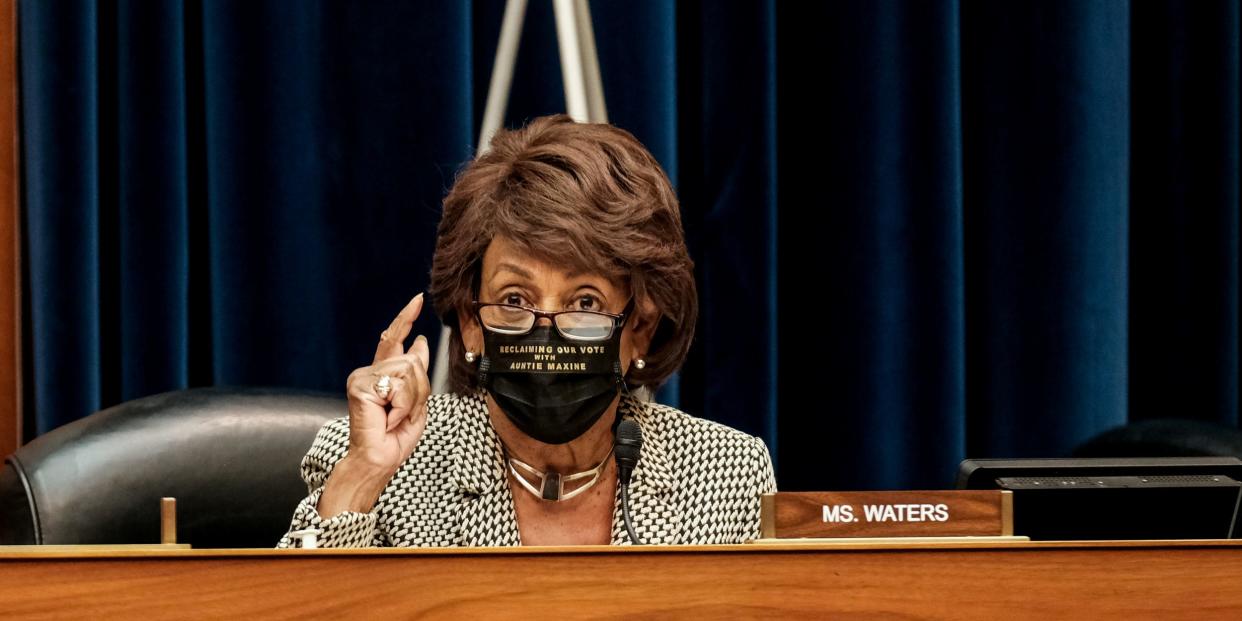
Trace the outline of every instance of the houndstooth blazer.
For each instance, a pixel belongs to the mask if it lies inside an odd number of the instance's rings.
[[[483,391],[472,395],[436,394],[428,399],[428,423],[417,447],[385,488],[370,513],[345,512],[323,521],[315,511],[326,480],[334,465],[347,453],[349,433],[347,417],[325,423],[300,466],[310,494],[295,508],[290,531],[317,527],[320,547],[402,546],[407,547],[520,546],[516,515],[499,442],[490,421]],[[739,543],[760,536],[760,495],[776,491],[769,451],[761,440],[725,426],[692,416],[671,407],[623,397],[618,407],[622,416],[638,422],[645,442],[630,487],[631,514],[637,534],[645,544],[700,544]],[[613,545],[630,544],[621,516],[619,495],[615,502],[611,532]],[[276,547],[296,547],[301,544],[286,534]]]

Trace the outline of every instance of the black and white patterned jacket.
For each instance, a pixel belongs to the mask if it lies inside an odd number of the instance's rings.
[[[506,477],[500,445],[490,422],[483,391],[473,395],[437,394],[428,399],[428,424],[418,445],[382,493],[375,507],[369,513],[345,512],[323,521],[315,510],[329,472],[348,450],[348,418],[332,420],[322,427],[300,467],[310,493],[295,510],[290,531],[317,527],[320,547],[406,546],[410,547],[511,546],[521,545],[511,491]],[[672,407],[622,397],[619,407],[623,417],[635,419],[641,428],[645,444],[630,487],[631,514],[637,534],[647,544],[709,544],[742,542],[760,536],[760,495],[776,491],[770,456],[763,441],[726,426],[691,416]],[[612,525],[612,544],[629,544],[616,499]],[[277,547],[298,547],[298,542],[285,535]]]

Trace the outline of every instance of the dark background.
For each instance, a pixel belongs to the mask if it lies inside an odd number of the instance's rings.
[[[762,436],[773,451],[782,489],[945,487],[963,456],[1061,456],[1091,435],[1127,421],[1172,416],[1238,425],[1239,7],[1234,1],[699,2],[595,2],[592,10],[610,120],[645,142],[677,186],[703,304],[696,345],[681,375],[661,392],[660,400]],[[425,288],[440,200],[475,147],[503,2],[187,1],[23,2],[20,7],[27,407],[25,428],[30,437],[118,402],[193,385],[275,385],[340,390],[350,369],[369,363],[376,336],[411,295]],[[531,1],[506,124],[565,110],[550,3]],[[429,313],[416,326],[435,341],[439,325]]]

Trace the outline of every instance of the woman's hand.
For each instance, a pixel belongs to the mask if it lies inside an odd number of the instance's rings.
[[[395,472],[413,451],[426,426],[426,403],[431,390],[428,378],[429,351],[426,338],[419,334],[407,352],[404,343],[423,307],[423,293],[411,300],[382,334],[372,365],[355,370],[346,381],[350,424],[349,454],[335,466],[319,502],[318,511],[322,519],[327,519],[343,511],[365,512],[370,510]],[[383,376],[389,376],[391,387],[387,399],[378,395],[374,385]]]
[[[410,301],[381,336],[372,365],[355,370],[346,381],[350,419],[350,437],[349,456],[373,469],[394,472],[412,452],[426,425],[426,402],[431,390],[427,373],[429,354],[426,338],[419,335],[408,350],[404,351],[404,343],[423,307],[423,295],[419,294]],[[373,386],[383,376],[391,377],[391,388],[387,398],[380,397]]]

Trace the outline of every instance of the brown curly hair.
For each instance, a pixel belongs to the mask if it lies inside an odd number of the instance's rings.
[[[647,149],[629,132],[608,124],[578,123],[564,114],[536,118],[518,130],[499,130],[490,141],[490,150],[464,165],[445,199],[431,268],[430,297],[437,314],[450,329],[450,390],[461,393],[477,389],[476,367],[466,362],[459,322],[477,296],[484,252],[499,233],[540,259],[564,264],[566,269],[595,272],[629,286],[637,302],[650,301],[661,315],[642,369],[631,366],[626,379],[631,386],[658,386],[682,365],[693,338],[698,309],[692,262],[685,243],[678,201],[665,172]]]

